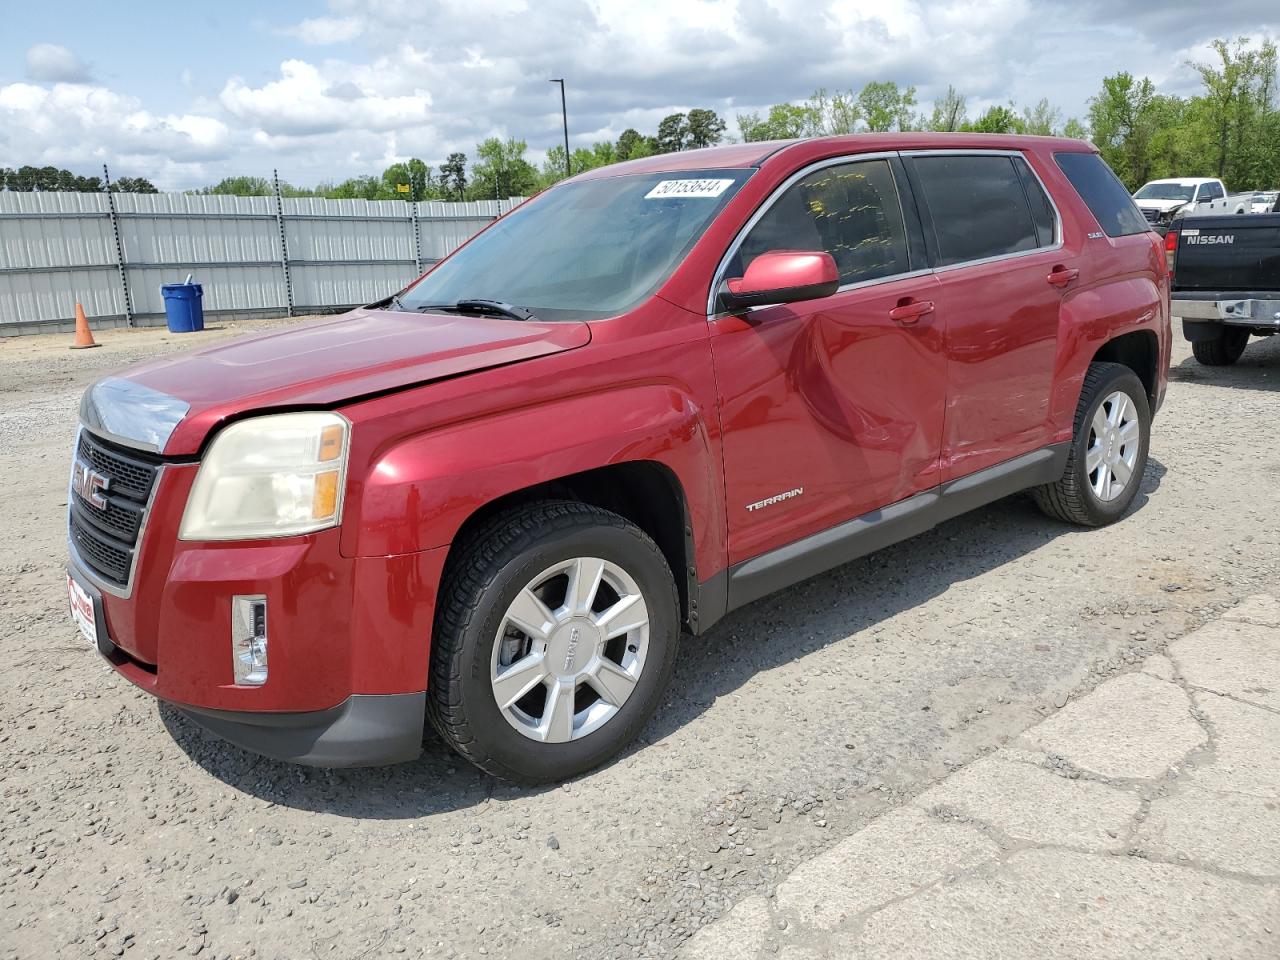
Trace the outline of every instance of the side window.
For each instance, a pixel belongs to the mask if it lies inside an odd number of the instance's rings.
[[[1023,158],[1017,157],[1012,159],[1021,179],[1030,208],[1035,227],[1038,246],[1050,246],[1057,240],[1056,217],[1051,204],[1040,182]]]
[[[1036,230],[1023,186],[1009,156],[919,156],[914,160],[915,170],[931,215],[938,248],[938,264],[942,266],[1006,255],[1035,248],[1039,245]]]
[[[1099,155],[1093,153],[1064,152],[1055,154],[1056,162],[1109,238],[1120,237],[1149,231],[1152,227],[1135,205],[1128,191]]]
[[[1202,186],[1201,191],[1201,199],[1207,200],[1218,199],[1222,198],[1225,194],[1221,186],[1215,183],[1207,183]]]
[[[774,250],[824,250],[832,255],[837,265],[842,285],[871,280],[906,272],[910,269],[906,233],[895,180],[887,160],[867,160],[821,168],[803,177],[779,196],[744,239],[730,264],[728,276],[739,276],[756,256]]]

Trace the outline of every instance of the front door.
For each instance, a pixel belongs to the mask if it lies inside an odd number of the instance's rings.
[[[724,276],[737,278],[754,257],[771,250],[825,250],[833,256],[841,273],[841,291],[821,300],[759,308],[713,319],[711,342],[720,397],[730,563],[737,563],[937,485],[945,396],[944,319],[939,309],[930,310],[938,284],[909,235],[918,236],[914,205],[900,196],[900,167],[893,156],[821,164],[773,197],[731,257]]]

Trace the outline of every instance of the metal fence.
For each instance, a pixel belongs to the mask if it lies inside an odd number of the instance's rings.
[[[75,302],[81,302],[94,327],[159,325],[164,319],[161,284],[181,282],[190,274],[203,285],[206,315],[267,316],[337,310],[375,301],[399,289],[522,199],[452,203],[162,194],[34,193],[0,192],[0,336],[47,331],[73,323]]]

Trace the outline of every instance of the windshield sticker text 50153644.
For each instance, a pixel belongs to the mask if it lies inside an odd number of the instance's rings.
[[[730,179],[686,179],[682,180],[668,180],[659,182],[645,195],[645,199],[684,198],[714,198],[720,196],[734,181]]]

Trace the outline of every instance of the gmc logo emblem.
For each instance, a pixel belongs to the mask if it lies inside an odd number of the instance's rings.
[[[80,459],[76,459],[73,463],[71,483],[72,490],[88,503],[100,510],[105,510],[108,504],[105,494],[109,485],[109,479],[96,472]]]

